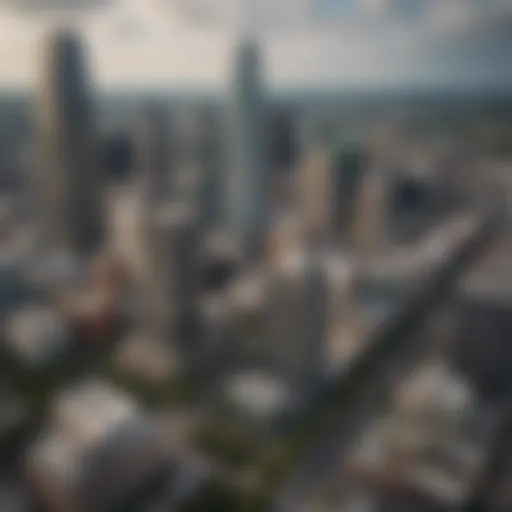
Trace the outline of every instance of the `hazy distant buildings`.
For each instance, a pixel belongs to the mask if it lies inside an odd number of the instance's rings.
[[[101,204],[100,169],[94,157],[94,138],[88,78],[81,42],[76,34],[63,30],[55,33],[51,38],[44,63],[44,78],[39,88],[40,92],[38,103],[38,136],[39,156],[36,183],[35,198],[40,207],[41,219],[47,239],[51,244],[79,253],[88,253],[95,250],[102,241],[103,232]]]
[[[267,148],[264,136],[264,120],[265,110],[260,73],[259,50],[255,41],[247,40],[240,43],[236,51],[235,60],[234,79],[228,100],[228,129],[227,140],[229,156],[227,183],[227,207],[228,225],[249,253],[258,246],[267,228],[269,212],[269,171],[267,161]]]

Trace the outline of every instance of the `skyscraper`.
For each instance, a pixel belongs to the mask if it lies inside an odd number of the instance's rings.
[[[329,153],[322,148],[316,148],[306,158],[296,177],[297,181],[297,204],[306,237],[310,242],[322,240],[329,232],[333,226],[333,220],[337,201],[333,179],[334,175],[332,162]]]
[[[146,201],[151,204],[169,199],[171,195],[174,183],[173,176],[175,153],[172,149],[172,131],[169,113],[165,108],[157,104],[150,104],[141,113],[135,129],[136,167],[141,176],[143,192]]]
[[[388,245],[389,241],[388,233],[389,217],[389,189],[387,176],[380,172],[372,171],[363,178],[360,194],[355,205],[352,229],[352,239],[357,249],[363,251],[377,251]]]
[[[237,47],[235,59],[234,81],[228,100],[228,150],[230,157],[229,170],[227,178],[227,208],[228,224],[247,251],[251,252],[253,248],[258,247],[265,234],[268,222],[269,211],[268,198],[269,192],[267,156],[264,135],[264,106],[262,86],[260,76],[259,50],[256,41],[245,40]]]
[[[296,251],[292,253],[277,265],[271,280],[265,316],[266,332],[266,339],[275,364],[287,373],[289,377],[305,384],[313,384],[318,382],[325,367],[324,361],[328,330],[328,283],[324,265],[318,256],[309,252]]]
[[[104,228],[101,207],[101,197],[99,165],[95,162],[95,146],[90,101],[90,92],[84,55],[79,37],[71,31],[59,30],[53,34],[49,42],[44,69],[44,79],[40,87],[38,106],[38,129],[39,163],[36,182],[36,195],[47,241],[56,246],[80,254],[89,253],[97,248],[103,237]]]
[[[222,189],[221,172],[221,142],[216,123],[217,119],[215,111],[211,107],[202,106],[189,113],[184,123],[181,138],[181,146],[183,153],[183,161],[185,173],[193,173],[188,182],[195,181],[192,185],[194,200],[197,204],[199,218],[202,226],[209,228],[216,226],[220,221],[222,199],[221,194]]]
[[[274,112],[270,120],[270,151],[271,167],[273,171],[282,172],[290,171],[296,162],[298,153],[298,146],[296,138],[296,133],[295,119],[289,109],[282,107]]]
[[[188,204],[170,202],[163,204],[150,213],[148,229],[148,259],[147,286],[150,320],[156,334],[173,341],[194,336],[198,325],[198,297],[200,281],[199,254],[199,225],[195,209]]]
[[[344,145],[335,149],[334,154],[335,189],[337,197],[335,208],[335,221],[337,225],[336,229],[339,235],[345,236],[350,235],[354,218],[356,204],[360,196],[360,192],[363,181],[363,174],[365,170],[365,156],[362,150],[356,146],[348,145]]]

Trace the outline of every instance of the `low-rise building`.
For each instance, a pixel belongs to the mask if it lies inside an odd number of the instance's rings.
[[[434,361],[419,368],[397,389],[391,409],[370,423],[357,442],[357,446],[343,462],[343,480],[345,485],[361,494],[383,510],[426,511],[434,509],[452,510],[465,504],[478,483],[485,465],[493,433],[493,420],[479,406],[469,385],[451,372],[443,361]]]
[[[172,477],[175,469],[172,458],[164,449],[158,431],[153,423],[130,397],[110,388],[100,381],[90,380],[64,392],[55,398],[46,429],[27,452],[26,463],[28,484],[38,499],[52,511],[114,511],[140,488],[155,484],[154,494],[160,491]]]
[[[54,308],[38,304],[28,304],[20,309],[9,313],[5,321],[5,337],[6,349],[9,354],[20,362],[32,366],[39,367],[49,365],[71,348],[71,331],[62,317]]]

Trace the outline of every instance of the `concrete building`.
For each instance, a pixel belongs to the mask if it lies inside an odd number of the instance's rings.
[[[385,174],[372,169],[364,178],[361,187],[361,193],[355,206],[352,230],[352,238],[355,249],[362,252],[377,252],[389,245],[389,239],[387,236],[389,195]]]
[[[122,254],[133,276],[139,281],[143,280],[147,265],[147,243],[145,238],[147,235],[149,214],[143,191],[133,185],[124,187],[118,187],[114,190],[109,191],[108,211],[109,229],[109,246],[112,250]]]
[[[154,329],[156,335],[164,339],[184,342],[188,345],[198,341],[199,333],[199,304],[200,276],[199,225],[195,209],[190,205],[179,203],[166,203],[155,209],[151,216],[148,228],[148,267],[146,283],[151,329]]]
[[[152,422],[130,398],[110,388],[101,381],[91,380],[80,384],[56,396],[46,429],[27,452],[25,463],[28,484],[43,505],[54,511],[114,511],[143,484],[153,483],[153,499],[158,492],[159,483],[165,484],[173,476],[170,467],[171,459],[164,447]]]
[[[334,216],[337,226],[336,230],[339,235],[350,238],[353,232],[352,228],[353,222],[355,216],[357,203],[361,196],[361,187],[364,180],[364,175],[366,164],[364,150],[356,145],[345,144],[335,148],[333,158],[334,174],[334,183],[337,199],[335,202],[335,211]]]
[[[363,436],[359,444],[360,448],[349,461],[347,479],[357,488],[365,490],[379,506],[394,510],[432,510],[432,506],[444,510],[451,510],[464,504],[478,480],[492,431],[485,421],[478,418],[479,410],[471,389],[465,382],[451,372],[442,361],[434,361],[421,367],[397,389],[395,398],[390,415],[375,422]]]
[[[227,406],[231,414],[230,420],[234,419],[264,431],[279,428],[302,406],[300,392],[286,377],[258,368],[250,370],[243,370],[230,375],[223,383],[221,391],[222,405]]]
[[[242,249],[237,242],[228,232],[218,231],[213,231],[204,235],[202,242],[201,253],[202,267],[202,289],[207,292],[211,292],[215,293],[224,289],[234,278],[243,261],[243,256]]]
[[[213,228],[219,225],[222,220],[223,189],[222,154],[222,141],[220,129],[219,116],[212,107],[202,106],[193,111],[184,119],[180,141],[182,156],[181,161],[184,167],[182,171],[182,193],[193,195],[193,199],[196,203],[201,224],[206,228]]]
[[[442,211],[441,206],[435,202],[440,195],[433,173],[416,171],[412,168],[411,170],[397,170],[389,173],[389,222],[387,231],[390,238],[397,243],[407,242],[418,237],[426,227],[431,226],[438,220]]]
[[[181,368],[181,362],[179,357],[168,344],[161,341],[143,332],[132,332],[127,338],[122,340],[116,355],[116,369],[121,374],[137,378],[149,383],[158,385],[165,384],[178,375]]]
[[[336,194],[333,180],[334,174],[332,163],[329,152],[323,148],[317,147],[305,159],[296,177],[297,194],[296,201],[306,239],[310,242],[324,240],[331,230],[336,209]]]
[[[507,400],[512,388],[510,369],[512,362],[512,353],[509,342],[512,331],[511,313],[512,307],[512,276],[509,262],[512,255],[512,245],[510,236],[505,234],[496,240],[462,282],[458,294],[459,331],[453,354],[454,362],[460,370],[472,380],[483,397],[490,400]]]
[[[153,205],[158,202],[169,200],[174,192],[177,152],[176,148],[177,144],[174,136],[170,114],[165,105],[151,104],[142,111],[135,126],[135,163],[136,171],[140,177],[144,198],[149,205]]]
[[[296,212],[287,212],[275,219],[269,234],[267,242],[267,256],[269,260],[279,261],[291,253],[299,251],[304,245],[305,239],[304,226],[302,222],[302,217]]]
[[[71,338],[71,333],[63,318],[53,308],[37,304],[30,304],[20,309],[9,313],[5,321],[5,334],[8,352],[16,359],[30,366],[42,367],[53,362],[70,348]]]
[[[395,390],[391,403],[372,417],[354,442],[354,447],[342,455],[340,464],[330,479],[326,479],[317,493],[309,510],[373,510],[410,512],[457,509],[465,504],[478,480],[484,466],[493,431],[493,421],[481,408],[470,385],[451,371],[443,360],[430,360],[419,365]]]
[[[40,217],[48,242],[58,248],[85,255],[97,249],[103,240],[104,234],[99,166],[94,157],[94,132],[88,78],[82,46],[78,36],[70,31],[62,30],[53,34],[49,42],[43,70],[44,77],[39,88],[37,133],[39,150],[35,183],[34,198],[40,209]]]
[[[291,171],[297,162],[299,153],[296,120],[290,108],[282,106],[274,109],[270,118],[270,125],[269,129],[270,133],[270,160],[271,168],[274,172],[281,173],[286,173]]]
[[[233,81],[228,98],[227,122],[228,126],[227,140],[229,157],[228,174],[226,178],[227,200],[227,223],[248,254],[252,254],[252,248],[258,247],[266,233],[270,210],[268,202],[269,190],[269,172],[267,160],[267,147],[264,134],[264,122],[265,108],[260,73],[259,50],[257,43],[251,40],[246,40],[237,45]]]
[[[271,364],[275,365],[283,374],[300,383],[308,386],[317,383],[324,375],[329,312],[328,303],[328,281],[323,263],[318,255],[307,252],[296,252],[277,264],[269,279],[268,295],[265,307],[265,327],[263,343],[268,344],[268,356]]]

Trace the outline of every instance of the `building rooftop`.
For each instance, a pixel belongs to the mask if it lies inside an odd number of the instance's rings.
[[[121,372],[131,374],[154,383],[161,383],[176,375],[180,367],[180,358],[168,343],[164,343],[143,332],[137,332],[130,335],[127,339],[123,341],[119,348],[116,359],[116,365]]]
[[[286,381],[270,373],[255,371],[245,371],[231,376],[225,383],[223,387],[224,398],[230,405],[234,407],[245,416],[258,422],[271,420],[285,408],[291,406],[292,391]]]
[[[67,347],[70,342],[70,332],[60,315],[52,307],[34,304],[13,312],[9,314],[6,320],[6,336],[9,347],[21,357],[31,363],[38,364],[43,364],[50,361]]]
[[[62,392],[54,399],[53,408],[52,423],[59,428],[71,433],[78,440],[85,445],[93,445],[103,440],[113,431],[138,416],[139,412],[135,402],[128,395],[118,392],[99,380],[92,379],[76,387]]]
[[[463,503],[473,488],[484,463],[489,440],[485,430],[476,436],[473,426],[477,406],[472,400],[471,390],[444,366],[436,363],[421,367],[397,389],[394,408],[373,422],[365,431],[357,444],[358,448],[349,459],[349,467],[355,471],[357,486],[370,493],[382,495],[391,483],[384,477],[393,469],[395,476],[394,485],[406,492],[411,492],[433,500],[443,506],[457,506]]]
[[[81,446],[73,442],[69,439],[56,432],[49,431],[38,437],[35,444],[28,449],[26,463],[31,472],[45,474],[50,478],[54,478],[59,481],[61,485],[68,489],[74,489],[82,475],[82,467],[84,452]]]

